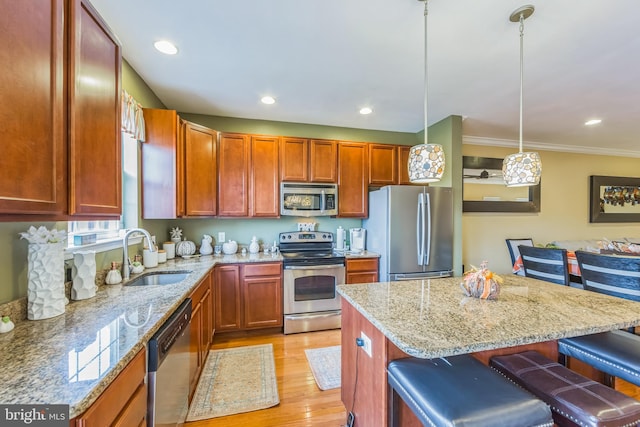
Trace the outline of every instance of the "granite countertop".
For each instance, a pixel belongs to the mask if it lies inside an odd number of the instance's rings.
[[[2,368],[0,372],[0,383],[2,387],[2,404],[70,404],[70,418],[82,414],[126,366],[215,264],[222,263],[235,263],[281,261],[280,254],[261,254],[206,256],[171,260],[143,273],[154,271],[188,270],[193,272],[184,280],[172,285],[145,286],[105,285],[100,287],[95,298],[79,301],[73,301],[67,305],[65,313],[54,318],[43,320],[17,322],[14,331],[0,335],[0,353],[2,357]]]
[[[350,285],[338,286],[338,293],[400,349],[409,355],[422,358],[442,357],[546,341],[630,327],[640,325],[640,302],[636,302],[514,275],[510,275],[505,278],[498,301],[489,301],[465,296],[460,286],[461,278],[446,278]]]

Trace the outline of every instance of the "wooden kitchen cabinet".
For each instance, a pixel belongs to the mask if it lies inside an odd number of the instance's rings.
[[[397,147],[398,153],[398,168],[399,174],[398,185],[405,185],[412,184],[409,178],[408,167],[408,162],[411,146],[406,146],[402,145]]]
[[[366,283],[379,282],[379,259],[377,258],[346,258],[346,269],[345,280],[346,284]]]
[[[368,217],[368,144],[364,143],[340,141],[338,145],[338,217],[345,217],[364,218]]]
[[[282,267],[281,263],[261,263],[259,264],[243,264],[242,288],[243,304],[243,317],[242,328],[247,329],[252,329],[270,327],[283,327],[282,288]]]
[[[118,216],[121,212],[120,94],[121,52],[119,43],[107,26],[87,1],[73,0],[31,0],[16,2],[8,2],[0,20],[0,40],[4,46],[0,53],[0,62],[7,64],[0,77],[0,115],[3,119],[3,154],[0,159],[0,215],[0,220],[67,219],[68,215],[101,217]]]
[[[146,351],[144,347],[137,354],[89,408],[80,416],[70,421],[70,425],[81,427],[100,427],[104,426],[125,427],[146,425],[147,405],[146,364]]]
[[[216,265],[214,269],[215,297],[215,328],[216,332],[221,332],[233,330],[239,330],[241,327],[241,287],[240,283],[241,277],[240,266],[235,264],[226,264],[224,265]]]
[[[222,217],[247,217],[249,214],[249,199],[248,195],[249,187],[249,173],[251,136],[243,134],[236,134],[222,133],[219,140],[218,179],[219,184],[218,195],[218,215]]]
[[[192,315],[190,329],[190,353],[197,356],[191,359],[197,363],[190,363],[190,378],[189,399],[190,401],[196,388],[201,372],[206,360],[212,340],[213,330],[212,307],[212,273],[208,273],[189,297],[192,299]]]
[[[271,136],[251,136],[251,143],[250,181],[249,196],[249,208],[251,217],[279,217],[280,199],[280,189],[278,176],[279,162],[279,148],[280,138]]]
[[[279,261],[275,263],[253,263],[215,266],[216,305],[215,303],[216,319],[215,332],[235,331],[274,327],[281,327],[283,323],[282,296],[282,265]]]
[[[324,140],[284,137],[282,137],[280,147],[280,175],[281,181],[298,182],[337,183],[337,142],[332,140]]]
[[[368,169],[368,185],[377,186],[393,185],[398,183],[398,150],[395,145],[385,144],[369,144],[368,151],[369,160]]]
[[[170,219],[182,217],[208,217],[215,216],[217,212],[217,146],[218,132],[203,126],[180,119],[175,110],[155,109],[144,109],[146,140],[141,149],[142,215],[144,219]]]

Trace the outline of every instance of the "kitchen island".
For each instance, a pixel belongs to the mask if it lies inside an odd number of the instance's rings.
[[[357,426],[386,426],[387,412],[387,385],[386,366],[391,360],[411,356],[422,358],[436,358],[471,353],[485,363],[491,355],[515,353],[527,349],[534,349],[553,359],[557,357],[557,339],[594,333],[640,325],[640,303],[519,276],[506,276],[498,301],[487,301],[465,296],[460,286],[461,278],[449,278],[339,286],[338,291],[342,297],[342,400],[347,410],[354,412]],[[355,341],[363,332],[371,341],[371,356],[357,347]]]

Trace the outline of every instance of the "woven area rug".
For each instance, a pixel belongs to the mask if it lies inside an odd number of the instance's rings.
[[[193,421],[258,410],[278,405],[279,401],[272,344],[265,344],[210,351],[202,373],[187,416],[187,421]]]
[[[326,390],[341,387],[341,346],[336,346],[313,349],[306,349],[305,353],[314,377],[318,386],[322,390]]]

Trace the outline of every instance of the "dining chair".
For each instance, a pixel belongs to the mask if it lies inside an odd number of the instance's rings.
[[[549,248],[543,248],[524,245],[520,245],[518,248],[522,257],[525,276],[558,284],[569,286],[570,280],[568,267],[567,252],[565,249]]]
[[[517,239],[505,239],[509,254],[511,258],[511,265],[513,266],[520,255],[519,246],[523,245],[528,246],[534,246],[532,238],[519,238]],[[516,274],[524,276],[524,272],[521,270],[514,274]]]
[[[614,384],[611,377],[617,377],[640,387],[640,336],[636,335],[630,331],[615,331],[606,332],[569,338],[564,338],[558,341],[558,351],[561,356],[561,362],[568,356],[582,361],[605,373],[605,381],[610,385]],[[606,294],[621,298],[640,301],[640,257],[605,255],[576,250],[576,256],[581,272],[584,290]]]

